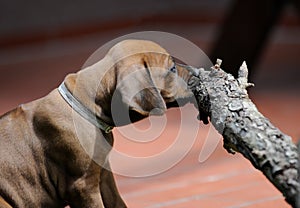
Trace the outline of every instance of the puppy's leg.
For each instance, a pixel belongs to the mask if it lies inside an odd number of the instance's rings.
[[[107,162],[106,166],[109,170],[108,170],[104,168],[102,169],[100,177],[100,190],[105,208],[124,208],[128,207],[126,205],[119,194],[115,182],[112,172],[110,171],[110,165],[108,161]]]
[[[69,190],[67,198],[68,204],[69,204],[71,208],[103,208],[104,206],[102,200],[102,199],[99,188],[99,174],[95,177],[86,177],[78,179],[73,183]]]
[[[100,193],[92,190],[73,190],[73,194],[71,195],[71,199],[69,203],[70,207],[73,208],[104,208],[104,207]],[[91,193],[92,192],[94,193]]]

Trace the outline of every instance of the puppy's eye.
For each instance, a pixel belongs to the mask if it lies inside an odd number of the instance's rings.
[[[174,73],[177,73],[177,69],[175,63],[169,70]]]

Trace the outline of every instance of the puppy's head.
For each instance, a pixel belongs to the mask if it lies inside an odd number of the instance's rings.
[[[117,44],[107,53],[114,62],[117,76],[117,84],[115,92],[115,99],[112,100],[112,107],[121,113],[129,109],[131,121],[139,120],[144,117],[151,115],[162,115],[168,107],[183,105],[185,100],[189,100],[193,95],[186,83],[190,75],[187,70],[182,67],[178,67],[171,56],[160,46],[154,42],[142,40],[126,40]],[[123,107],[120,107],[120,102],[122,103]],[[115,106],[115,108],[113,104],[119,104]]]

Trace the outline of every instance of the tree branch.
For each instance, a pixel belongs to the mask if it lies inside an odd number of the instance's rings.
[[[188,83],[197,100],[200,114],[200,118],[204,123],[208,123],[208,118],[219,133],[223,135],[224,147],[229,153],[239,152],[251,162],[255,168],[259,169],[285,197],[287,202],[297,208],[297,201],[299,197],[300,185],[298,179],[298,153],[297,148],[293,143],[291,137],[284,134],[259,112],[249,97],[246,88],[254,85],[248,82],[248,71],[245,61],[239,69],[239,75],[236,80],[231,74],[226,73],[220,68],[221,60],[217,60],[217,64],[207,71],[202,68],[198,69],[192,67],[188,67],[193,75],[192,79]]]

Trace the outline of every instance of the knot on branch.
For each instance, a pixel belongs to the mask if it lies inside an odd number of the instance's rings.
[[[211,68],[216,69],[220,69],[222,62],[222,60],[221,59],[217,59],[216,62],[216,64]]]
[[[240,87],[244,89],[249,88],[247,87],[252,87],[255,85],[252,83],[248,83],[248,70],[245,60],[240,67],[239,71],[238,72],[238,77],[237,79]]]

